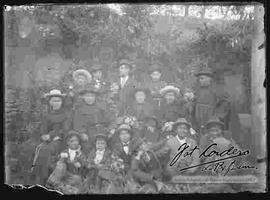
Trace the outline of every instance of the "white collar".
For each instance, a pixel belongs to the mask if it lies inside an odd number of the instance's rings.
[[[74,150],[69,148],[68,151],[71,155],[73,152],[73,154],[77,152],[79,153],[81,149],[80,146],[78,149]]]
[[[100,153],[104,153],[105,151],[105,149],[101,150],[96,150],[96,152]]]
[[[129,76],[124,76],[126,77],[120,77],[120,80],[124,82],[124,83],[128,80]]]
[[[125,143],[123,142],[121,142],[123,146],[125,145],[129,145],[130,141],[129,141]]]
[[[180,139],[178,135],[176,135],[177,140],[182,144],[184,144],[186,142],[187,138],[185,137],[184,139]]]

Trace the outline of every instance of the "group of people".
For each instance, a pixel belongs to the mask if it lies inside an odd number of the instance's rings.
[[[46,185],[68,193],[107,193],[140,192],[146,191],[157,192],[160,188],[160,183],[170,182],[173,176],[184,174],[189,175],[199,173],[199,167],[195,167],[181,171],[181,169],[199,164],[202,160],[199,156],[199,151],[194,151],[193,155],[183,158],[175,159],[181,145],[185,143],[191,148],[196,146],[205,147],[213,142],[218,144],[217,148],[225,149],[235,143],[233,138],[235,133],[231,126],[232,116],[231,103],[225,95],[219,93],[212,88],[213,74],[210,68],[202,67],[196,75],[198,79],[198,87],[195,91],[188,88],[180,88],[162,80],[162,67],[160,63],[156,63],[150,66],[149,75],[149,80],[142,83],[135,80],[132,75],[133,66],[129,60],[124,59],[119,62],[119,79],[109,83],[103,76],[103,67],[100,63],[92,66],[90,72],[85,69],[80,69],[73,72],[74,83],[69,89],[69,93],[64,94],[56,88],[44,95],[47,103],[47,112],[43,114],[41,122],[40,137],[41,143],[34,149],[30,175],[35,184]]]

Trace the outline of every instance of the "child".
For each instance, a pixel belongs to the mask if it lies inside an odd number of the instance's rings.
[[[95,140],[95,147],[90,153],[87,160],[88,162],[89,173],[88,178],[88,184],[93,184],[96,192],[100,192],[102,188],[102,182],[105,178],[105,180],[109,180],[110,178],[110,172],[111,156],[111,152],[107,145],[107,135],[102,132],[96,135]]]
[[[87,166],[87,161],[85,156],[81,150],[80,140],[81,141],[79,134],[75,131],[70,131],[66,139],[67,144],[68,148],[61,153],[59,161],[58,161],[55,169],[48,179],[48,183],[64,191],[71,186],[71,187],[75,189],[77,194],[80,190],[82,185],[82,172],[83,168]]]

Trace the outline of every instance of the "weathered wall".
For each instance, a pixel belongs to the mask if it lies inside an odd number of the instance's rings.
[[[255,149],[254,153],[257,158],[266,158],[266,152],[267,148],[266,143],[267,140],[266,135],[266,93],[263,84],[265,80],[265,48],[259,50],[258,47],[264,42],[265,38],[264,31],[264,10],[263,6],[255,6],[255,18],[256,30],[253,41],[252,46],[252,76],[251,74],[252,87],[252,139]],[[258,185],[260,185],[260,188],[264,191],[266,187],[266,161],[263,165],[259,165],[260,180],[258,181]]]

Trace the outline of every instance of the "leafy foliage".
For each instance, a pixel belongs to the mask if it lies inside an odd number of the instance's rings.
[[[221,10],[224,18],[212,20],[201,18],[175,16],[168,4],[160,7],[145,4],[139,5],[125,4],[121,5],[122,14],[118,14],[105,5],[59,5],[15,6],[10,10],[5,12],[7,29],[5,33],[10,45],[19,46],[22,40],[29,39],[31,46],[37,53],[39,48],[48,53],[52,52],[50,46],[58,46],[62,48],[66,59],[73,59],[71,63],[62,64],[68,69],[63,71],[58,85],[51,85],[46,82],[35,81],[34,67],[27,68],[32,87],[23,91],[19,88],[14,88],[15,94],[7,97],[6,105],[8,130],[19,130],[31,122],[34,115],[37,120],[42,110],[42,103],[40,99],[42,92],[46,92],[53,87],[59,86],[63,91],[67,89],[71,81],[71,71],[82,66],[86,68],[91,65],[102,50],[109,43],[113,48],[113,52],[109,53],[108,61],[104,62],[106,66],[115,65],[120,57],[130,57],[137,66],[137,74],[142,74],[141,72],[146,70],[150,63],[157,60],[163,63],[165,72],[169,82],[173,82],[184,88],[194,87],[195,81],[193,75],[200,63],[207,62],[216,72],[217,78],[225,72],[241,70],[245,71],[244,84],[248,94],[250,85],[250,74],[245,72],[249,71],[251,50],[251,37],[253,33],[253,22],[252,14],[245,13],[245,6],[235,6],[208,8],[202,8],[200,12],[205,12],[205,9]],[[162,16],[169,19],[168,31],[156,32],[156,22],[162,15],[152,15],[158,8],[174,15],[170,16]],[[31,34],[24,39],[19,37],[21,31],[28,31],[19,28],[21,21],[26,16],[30,22],[33,21]],[[81,61],[76,50],[80,48],[84,51],[90,51],[89,60]],[[231,13],[240,14],[239,20],[226,20]],[[22,124],[16,124],[17,118],[21,118]],[[12,56],[8,65],[17,65],[12,63]],[[191,14],[192,8],[188,8]]]

